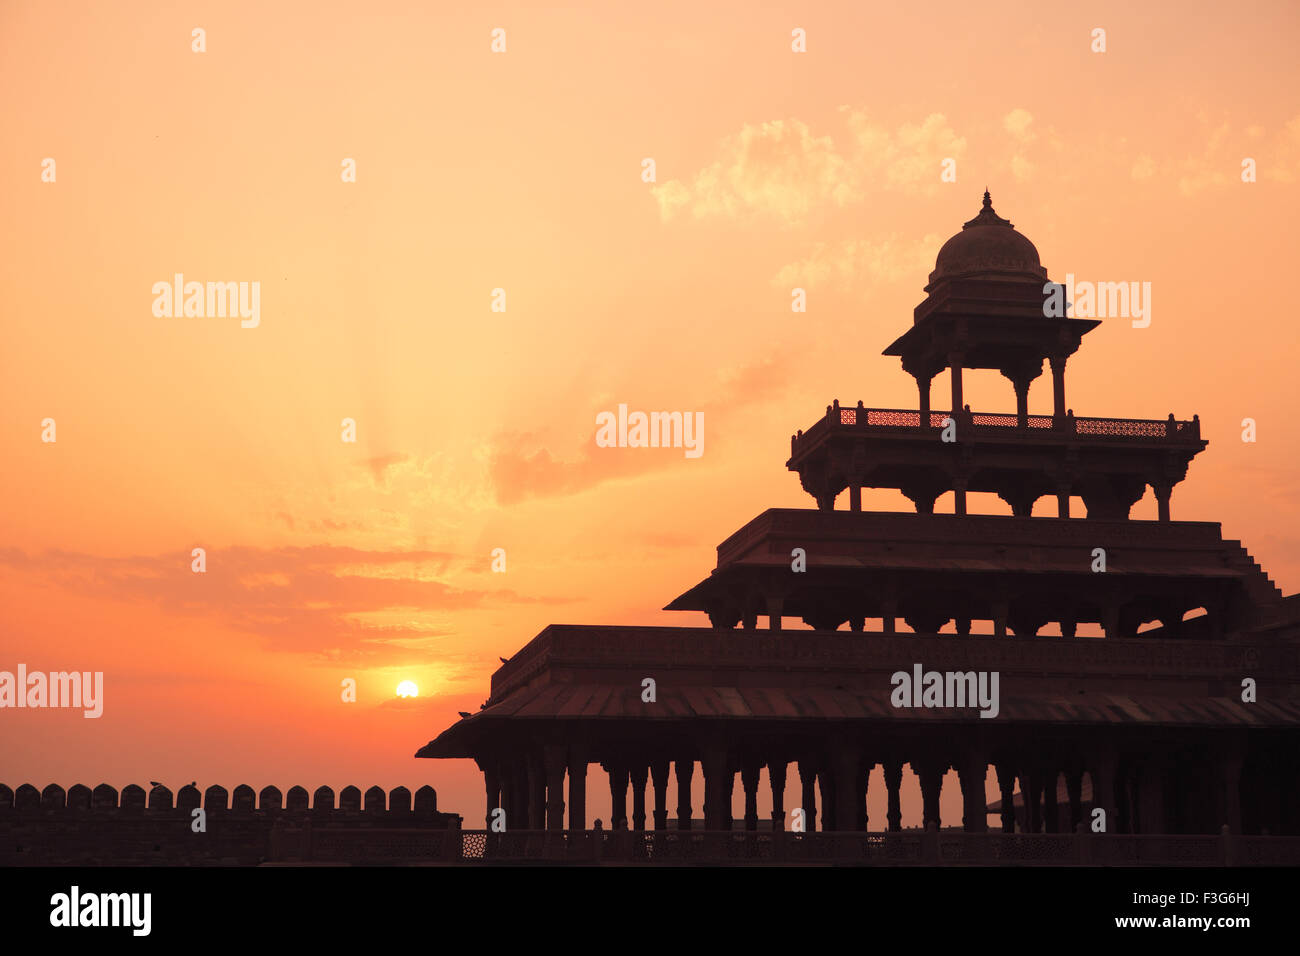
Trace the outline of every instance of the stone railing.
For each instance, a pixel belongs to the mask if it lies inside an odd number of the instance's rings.
[[[1183,444],[1201,441],[1198,415],[1191,420],[1176,420],[1171,414],[1166,420],[1146,420],[1090,417],[1029,415],[1022,426],[1016,413],[953,412],[930,410],[928,429],[942,429],[950,416],[955,417],[960,430],[974,429],[976,433],[1007,440],[1022,438],[1037,440],[1049,434],[1083,440],[1135,439]],[[856,432],[886,433],[922,429],[922,412],[917,409],[896,409],[840,406],[837,401],[827,407],[826,415],[806,431],[792,436],[791,451],[795,455],[800,447],[840,429]]]

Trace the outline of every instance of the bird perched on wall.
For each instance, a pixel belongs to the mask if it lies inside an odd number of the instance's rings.
[[[499,656],[499,660],[503,663],[508,663],[509,659],[502,657]]]
[[[458,714],[463,718],[467,718],[472,715],[468,712],[458,711]]]
[[[163,785],[158,782],[154,781],[150,781],[151,787],[156,788],[160,787]]]

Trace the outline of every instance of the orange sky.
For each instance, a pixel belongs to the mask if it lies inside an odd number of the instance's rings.
[[[785,463],[793,430],[810,425],[829,401],[915,408],[914,383],[881,350],[908,326],[940,244],[976,212],[986,183],[998,211],[1035,242],[1051,277],[1153,283],[1151,327],[1106,320],[1068,367],[1067,403],[1080,415],[1199,418],[1210,445],[1172,496],[1174,519],[1220,520],[1289,594],[1300,586],[1294,381],[1298,353],[1290,293],[1300,212],[1300,118],[1296,5],[1268,2],[1241,14],[1213,4],[937,4],[896,9],[852,3],[464,4],[97,4],[0,2],[0,290],[5,334],[0,356],[0,668],[104,670],[106,713],[0,711],[0,782],[114,783],[437,786],[443,805],[482,825],[481,781],[469,763],[414,761],[414,750],[487,696],[489,673],[549,622],[700,625],[702,618],[656,610],[709,572],[717,543],[765,507],[812,507]],[[618,405],[705,412],[705,451],[596,449],[594,415]],[[152,284],[179,272],[194,280],[260,281],[261,320],[154,317]],[[967,373],[966,398],[975,410],[1014,410],[1010,384],[993,372]],[[603,777],[591,775],[591,816],[608,814]],[[1030,411],[1051,411],[1049,375],[1031,390]],[[418,702],[392,699],[402,678],[421,685]],[[791,287],[808,289],[808,313],[790,313]],[[193,547],[208,549],[208,573],[190,573]],[[359,702],[340,702],[342,678],[358,679]],[[972,510],[1008,513],[1001,501],[972,496]],[[959,817],[956,787],[946,787],[945,823]],[[1258,161],[1258,183],[1241,183],[1242,158]],[[494,547],[507,549],[507,573],[489,572]],[[1107,29],[1107,52],[1090,52],[1092,28]],[[957,183],[939,182],[942,159],[956,159]],[[506,53],[490,52],[492,27],[506,28]],[[1240,441],[1242,418],[1258,421],[1258,442]],[[883,819],[883,788],[873,779],[873,823]],[[808,53],[790,52],[793,28],[806,29]],[[342,418],[357,420],[357,443],[340,441]],[[490,311],[492,289],[506,289],[507,312]],[[56,419],[57,443],[40,441],[44,418]],[[340,181],[345,157],[357,160],[357,182]],[[657,161],[657,183],[641,181],[644,157]],[[206,29],[206,53],[191,52],[193,28]],[[895,507],[900,498],[868,495],[865,507]],[[56,182],[40,181],[44,158],[56,160]],[[1133,516],[1155,517],[1149,493]]]

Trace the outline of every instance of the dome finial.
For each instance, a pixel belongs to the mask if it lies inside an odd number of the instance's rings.
[[[983,208],[991,208],[991,198],[989,190],[986,186],[983,196]]]

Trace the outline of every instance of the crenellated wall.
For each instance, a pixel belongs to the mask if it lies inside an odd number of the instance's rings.
[[[299,785],[285,792],[271,785],[258,792],[243,784],[231,791],[214,784],[201,793],[195,786],[185,786],[175,793],[161,785],[147,790],[131,784],[120,791],[104,783],[92,789],[79,783],[66,790],[54,783],[41,790],[27,783],[14,790],[0,783],[0,866],[36,865],[255,865],[271,858],[272,832],[308,825],[317,832],[370,828],[387,830],[460,828],[461,816],[438,812],[436,791],[427,785],[414,792],[399,786],[388,793],[376,786],[363,791],[348,785],[336,796],[330,787],[319,787],[311,794]],[[195,832],[201,819],[203,830]]]

